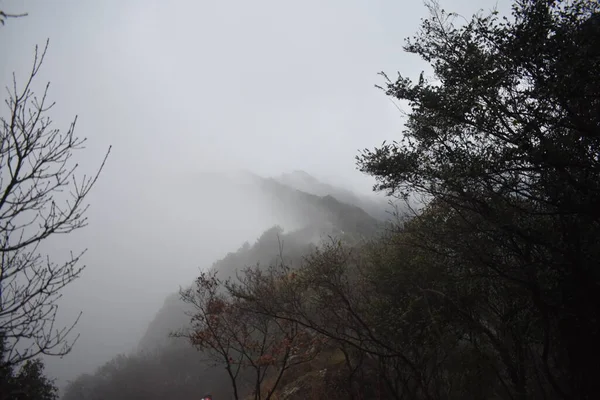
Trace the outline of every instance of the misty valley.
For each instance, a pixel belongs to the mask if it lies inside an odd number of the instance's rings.
[[[415,5],[399,2],[306,1],[299,4],[267,0],[226,6],[221,2],[110,0],[103,2],[0,2],[0,46],[7,55],[0,63],[0,78],[6,87],[0,123],[0,400],[302,400],[306,399],[451,400],[599,399],[600,395],[600,3],[595,0],[503,0],[478,11],[456,0]],[[396,76],[381,71],[372,83],[368,74],[380,68],[402,68]],[[362,89],[375,83],[375,95]]]

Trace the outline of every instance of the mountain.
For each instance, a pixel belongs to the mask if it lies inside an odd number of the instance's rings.
[[[262,233],[252,246],[248,243],[214,263],[211,267],[217,270],[222,278],[227,278],[247,266],[272,263],[279,253],[279,246],[283,244],[283,251],[286,257],[298,259],[326,237],[332,236],[355,240],[374,235],[382,228],[383,222],[373,217],[356,204],[367,203],[371,199],[363,199],[349,191],[322,183],[305,172],[297,172],[282,175],[278,178],[264,178],[248,172],[238,172],[227,174],[202,174],[201,183],[208,193],[229,198],[241,198],[248,205],[258,208],[269,210],[271,227]],[[182,327],[190,320],[185,313],[185,305],[179,299],[178,293],[174,293],[165,299],[163,305],[149,325],[139,344],[139,350],[150,350],[170,342],[169,333]],[[354,203],[342,202],[330,193],[341,195]],[[300,190],[295,186],[301,186],[316,193]],[[377,203],[373,202],[370,206],[375,210]],[[282,226],[288,229],[272,228],[274,226]],[[244,209],[243,205],[239,203],[238,207]]]
[[[288,186],[307,193],[323,197],[329,195],[341,202],[359,207],[376,219],[384,221],[388,220],[390,216],[388,212],[391,209],[388,203],[389,199],[377,197],[375,195],[369,196],[356,194],[349,190],[326,183],[320,181],[311,175],[304,171],[295,171],[282,174],[273,178],[277,181]]]
[[[324,195],[312,194],[292,187],[282,183],[276,179],[267,179],[262,182],[262,188],[273,196],[275,207],[292,214],[301,216],[304,222],[301,227],[314,226],[336,228],[340,230],[369,236],[376,232],[382,224],[364,210],[356,203],[348,203],[340,201],[329,193]]]
[[[203,207],[214,204],[215,209],[230,211],[226,214],[213,213],[210,220],[203,218],[200,222],[215,227],[214,241],[230,233],[236,238],[246,235],[246,241],[259,225],[264,227],[253,243],[246,242],[211,265],[200,266],[216,271],[220,278],[234,277],[236,272],[248,266],[272,264],[282,253],[287,263],[296,265],[323,240],[330,235],[352,243],[374,235],[385,225],[382,219],[373,215],[384,215],[384,204],[354,194],[349,191],[326,184],[303,172],[296,172],[273,178],[266,178],[245,172],[231,173],[205,173],[190,179],[190,186],[166,188],[168,193],[175,193],[182,198],[181,205],[186,208],[199,201],[196,196],[201,192]],[[93,393],[100,398],[132,398],[144,392],[145,398],[168,398],[191,399],[203,394],[198,391],[211,387],[215,398],[229,396],[229,383],[224,371],[215,369],[183,340],[169,337],[169,333],[188,326],[190,307],[181,301],[178,293],[172,293],[165,300],[139,342],[137,351],[130,355],[117,357],[99,369],[95,375],[84,376],[72,383],[65,399],[82,398],[81,392]],[[158,378],[162,381],[160,388],[165,394],[154,392],[150,389]],[[235,215],[243,215],[238,224]],[[371,213],[364,210],[362,206],[369,208]]]

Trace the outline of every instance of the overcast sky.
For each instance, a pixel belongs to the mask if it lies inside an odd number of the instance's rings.
[[[372,181],[355,170],[356,151],[400,136],[402,117],[388,98],[373,85],[383,82],[377,73],[383,70],[393,77],[397,71],[416,78],[424,66],[416,57],[402,52],[403,39],[415,33],[427,10],[419,0],[222,0],[170,1],[134,0],[22,1],[0,0],[0,8],[7,12],[29,12],[29,17],[8,21],[0,30],[0,79],[3,86],[10,82],[13,70],[22,79],[32,63],[34,46],[50,38],[50,47],[37,87],[51,81],[50,98],[58,103],[52,113],[57,126],[66,128],[71,119],[78,114],[77,133],[88,138],[87,149],[80,154],[84,170],[91,171],[99,164],[109,144],[114,148],[104,172],[90,199],[90,227],[53,243],[53,251],[88,248],[85,275],[65,292],[63,317],[85,312],[78,329],[83,334],[74,352],[63,360],[48,361],[50,374],[67,380],[134,346],[167,294],[195,274],[198,268],[231,250],[262,228],[250,219],[236,227],[241,216],[230,217],[216,236],[212,226],[223,218],[201,219],[208,209],[220,216],[236,203],[201,202],[202,188],[195,187],[195,174],[205,170],[247,169],[265,176],[301,169],[329,182],[361,192],[369,192]],[[479,9],[490,10],[497,1],[441,0],[442,7],[469,16]],[[502,0],[496,3],[501,13],[509,10],[509,2]]]

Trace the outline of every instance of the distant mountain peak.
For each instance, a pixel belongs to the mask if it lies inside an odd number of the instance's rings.
[[[321,197],[330,196],[339,202],[353,205],[363,209],[368,214],[382,221],[388,220],[389,217],[386,212],[388,205],[387,201],[363,195],[359,195],[345,188],[322,182],[305,171],[301,170],[296,170],[291,172],[282,174],[272,179],[280,183],[300,191]]]

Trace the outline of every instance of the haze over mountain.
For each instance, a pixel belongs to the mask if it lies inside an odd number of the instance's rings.
[[[282,175],[286,179],[266,178],[247,172],[199,174],[197,180],[205,190],[210,199],[204,198],[204,202],[235,198],[241,200],[231,204],[231,209],[243,215],[263,215],[266,209],[270,219],[260,219],[265,229],[258,236],[248,232],[247,238],[237,246],[232,248],[222,257],[204,265],[199,265],[199,270],[215,269],[222,278],[232,277],[247,267],[259,264],[266,265],[275,261],[281,248],[286,258],[297,263],[317,245],[331,236],[356,240],[373,236],[385,226],[385,221],[375,219],[356,204],[345,203],[335,198],[331,193],[342,194],[345,198],[360,204],[369,204],[376,210],[377,202],[367,197],[362,198],[347,190],[323,183],[303,171]],[[140,368],[152,368],[160,360],[172,359],[173,364],[168,370],[160,369],[160,375],[167,380],[177,376],[189,376],[170,387],[170,393],[180,392],[182,396],[191,391],[209,387],[213,394],[227,395],[229,391],[225,376],[220,372],[198,374],[192,371],[206,371],[209,365],[194,351],[190,351],[189,346],[184,340],[169,337],[170,333],[189,327],[191,307],[182,302],[176,287],[171,287],[172,293],[166,296],[162,305],[156,309],[153,317],[136,346],[122,353],[126,358],[114,358],[94,373],[94,369],[87,370],[89,374],[79,375],[75,387],[82,393],[94,386],[96,392],[105,393],[99,383],[104,373],[112,369],[110,386],[115,387],[114,379],[127,379],[127,365],[133,363]],[[185,288],[192,283],[191,279],[179,284]],[[249,225],[256,226],[257,220],[245,220]],[[296,182],[293,186],[283,183],[284,179],[288,183]],[[69,394],[78,393],[71,387]],[[301,187],[314,193],[306,192],[297,188]],[[384,215],[382,207],[378,215]]]
[[[234,195],[226,190],[234,191],[239,198],[250,199],[253,206],[261,206],[271,210],[273,224],[283,227],[285,232],[284,251],[298,251],[308,253],[302,246],[316,245],[329,236],[349,235],[372,236],[384,226],[384,221],[374,219],[356,204],[367,203],[375,210],[378,203],[365,196],[361,198],[350,191],[323,183],[305,172],[296,171],[292,173],[280,175],[285,178],[263,178],[247,172],[236,173],[226,178],[221,174],[213,175],[215,186],[202,186],[211,188],[211,193]],[[189,323],[189,317],[185,315],[186,306],[180,301],[178,293],[174,293],[166,298],[164,304],[150,324],[139,345],[141,350],[148,350],[167,341],[169,333]],[[241,249],[232,248],[226,257],[213,265],[225,276],[231,276],[245,267],[254,265],[259,262],[268,263],[271,257],[277,257],[276,248],[270,248],[271,254],[267,253],[245,254],[235,260],[231,258],[236,251],[248,250],[250,244],[259,237],[248,237]],[[355,203],[346,203],[334,198],[333,193],[342,195]],[[386,204],[380,204],[379,215],[384,215]],[[192,283],[181,282],[183,286]]]
[[[391,217],[390,212],[394,210],[389,205],[390,199],[385,197],[372,194],[370,196],[357,194],[342,187],[337,187],[331,184],[323,183],[304,171],[294,171],[290,173],[285,173],[274,178],[278,181],[299,190],[319,196],[325,196],[329,195],[344,203],[358,206],[375,218],[382,220],[387,220]]]
[[[132,255],[138,252],[145,254],[144,260],[132,258],[130,262],[141,263],[148,268],[168,268],[173,272],[158,284],[151,275],[140,275],[129,278],[122,259],[116,265],[123,266],[114,272],[125,280],[133,279],[139,284],[123,286],[123,292],[112,293],[107,300],[108,304],[115,304],[114,308],[106,309],[106,302],[100,309],[93,306],[83,316],[78,328],[82,336],[69,358],[48,360],[48,369],[64,383],[75,377],[69,366],[76,361],[82,370],[90,373],[116,355],[133,351],[140,343],[147,344],[153,336],[159,343],[176,327],[166,323],[171,317],[162,313],[159,319],[154,317],[161,307],[172,308],[177,299],[178,287],[190,284],[200,270],[210,267],[214,262],[239,248],[246,242],[252,243],[267,229],[279,224],[286,232],[301,231],[307,242],[315,242],[329,234],[343,232],[357,232],[368,235],[376,231],[383,221],[377,220],[360,208],[360,204],[381,205],[380,216],[389,208],[384,202],[377,203],[377,197],[354,195],[348,190],[323,183],[306,173],[302,173],[313,185],[310,193],[285,184],[276,178],[263,177],[247,171],[235,170],[218,172],[208,170],[169,179],[161,179],[160,190],[152,200],[153,208],[168,211],[144,214],[132,206],[126,216],[112,222],[124,232],[131,232],[132,221],[146,221],[146,227],[137,224],[136,237],[144,240],[141,247],[129,246],[126,251]],[[103,341],[93,341],[93,332],[98,332],[98,327],[89,317],[109,312],[120,320],[119,325],[103,327]],[[135,297],[146,303],[132,316],[129,309],[116,306],[121,298],[130,297],[136,290]],[[188,232],[167,248],[158,240],[161,236],[151,230],[156,226],[177,235]],[[342,193],[357,203],[343,203],[329,193]],[[96,245],[116,246],[113,240],[98,238]],[[90,279],[106,275],[106,271],[90,271]],[[95,291],[87,289],[87,296],[81,293],[77,295],[87,297]],[[146,329],[149,323],[162,328]],[[64,311],[77,310],[73,304]],[[102,288],[103,280],[97,280],[98,288]],[[154,289],[149,293],[142,283]],[[116,337],[120,338],[119,345],[115,345]]]

